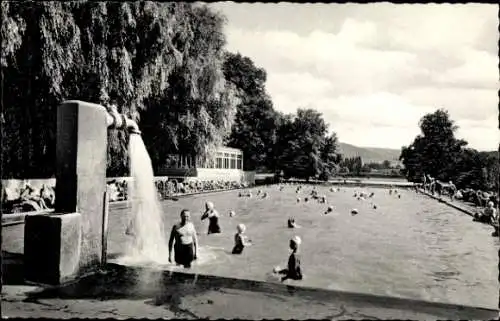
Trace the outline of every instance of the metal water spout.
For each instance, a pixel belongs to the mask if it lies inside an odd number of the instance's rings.
[[[108,128],[113,129],[127,129],[129,132],[129,134],[133,134],[142,135],[136,122],[133,120],[118,112],[116,105],[111,105],[107,107],[108,114],[106,120]]]

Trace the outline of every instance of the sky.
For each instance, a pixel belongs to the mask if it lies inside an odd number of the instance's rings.
[[[313,108],[322,113],[331,130],[336,132],[340,141],[363,147],[399,148],[409,145],[420,131],[418,125],[421,117],[440,108],[448,110],[451,117],[459,127],[455,135],[468,141],[470,147],[480,150],[497,150],[500,139],[498,124],[498,91],[499,87],[498,50],[498,6],[490,4],[442,5],[431,4],[419,5],[397,5],[388,3],[352,4],[234,3],[229,1],[209,4],[228,18],[225,28],[228,50],[251,58],[257,66],[267,71],[266,89],[272,98],[275,109],[287,113],[295,113],[298,108]]]

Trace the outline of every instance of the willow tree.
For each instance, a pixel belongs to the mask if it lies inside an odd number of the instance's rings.
[[[214,13],[205,6],[194,7],[186,4],[176,6],[177,10],[183,10],[183,19],[179,21],[179,27],[175,29],[170,39],[174,52],[179,53],[182,58],[180,65],[175,66],[168,78],[168,86],[163,93],[150,99],[148,108],[141,112],[141,127],[145,133],[144,138],[150,150],[154,150],[152,157],[155,163],[160,166],[165,158],[170,154],[180,154],[205,157],[211,155],[216,147],[222,143],[224,137],[228,134],[233,121],[236,100],[234,88],[230,84],[226,83],[222,73],[223,50],[225,43],[225,38],[222,32],[224,18]]]
[[[10,9],[2,14],[7,15],[7,21],[2,18],[2,36],[4,28],[11,29],[16,24],[19,37],[10,38],[8,57],[2,59],[3,87],[3,100],[5,123],[6,145],[2,147],[5,170],[12,176],[45,176],[54,172],[55,161],[55,106],[63,97],[63,83],[64,75],[79,63],[79,31],[70,12],[74,3],[68,2],[34,2],[28,1],[21,3],[12,2],[4,6]]]
[[[161,156],[172,150],[178,151],[189,146],[189,152],[203,154],[221,141],[232,121],[232,90],[222,81],[220,63],[224,37],[222,33],[223,18],[204,7],[194,7],[189,3],[121,2],[101,2],[80,1],[76,2],[44,2],[2,3],[2,32],[9,40],[2,44],[2,71],[5,76],[4,108],[8,135],[11,141],[3,156],[10,175],[49,176],[54,173],[56,108],[64,99],[79,99],[106,105],[114,101],[119,110],[135,119],[144,130],[146,142],[157,163],[161,161]],[[123,174],[127,158],[125,152],[126,132],[110,132],[108,175]],[[138,117],[149,112],[153,117]]]

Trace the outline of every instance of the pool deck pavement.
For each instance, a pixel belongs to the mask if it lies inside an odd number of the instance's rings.
[[[67,318],[149,318],[218,319],[222,318],[263,319],[326,319],[335,320],[358,319],[483,319],[493,319],[498,317],[498,312],[493,310],[409,300],[386,298],[368,295],[330,291],[316,291],[278,284],[206,276],[193,274],[126,267],[110,264],[106,273],[84,279],[78,282],[60,287],[45,288],[20,284],[14,285],[4,285],[2,289],[2,317]]]
[[[419,189],[419,192],[427,196],[445,204],[455,209],[472,217],[473,217],[475,213],[479,212],[480,209],[476,207],[471,204],[469,205],[462,201],[449,199],[451,198],[450,197],[442,196],[435,195],[427,191],[422,190],[424,189]],[[493,226],[495,225],[491,224],[489,225]]]

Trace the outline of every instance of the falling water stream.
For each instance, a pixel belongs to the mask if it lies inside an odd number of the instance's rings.
[[[129,241],[129,245],[126,249],[126,256],[134,261],[145,262],[168,263],[168,249],[164,232],[163,220],[156,189],[154,182],[154,177],[151,160],[140,135],[130,135],[129,146],[130,170],[133,182],[129,188],[129,195],[131,202],[131,207],[129,229],[130,234]]]
[[[124,264],[147,266],[159,266],[172,265],[168,260],[169,254],[163,219],[163,215],[156,188],[154,179],[154,175],[150,158],[143,141],[141,135],[130,135],[129,146],[130,168],[131,176],[133,180],[128,193],[131,203],[129,224],[127,228],[128,240],[124,255],[118,261]],[[196,265],[215,260],[215,253],[207,247],[200,246],[198,250],[198,259],[193,263]]]

